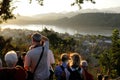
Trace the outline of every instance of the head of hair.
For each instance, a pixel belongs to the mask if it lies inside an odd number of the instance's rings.
[[[69,60],[69,57],[67,53],[63,53],[62,55],[61,53],[61,58],[62,62],[65,62]]]
[[[103,75],[101,74],[97,74],[97,80],[102,80]]]
[[[80,54],[76,53],[72,53],[71,55],[71,59],[70,66],[75,67],[79,67],[80,65],[81,58]]]
[[[80,66],[86,66],[87,68],[88,64],[86,60],[82,60],[80,64],[82,65]]]
[[[42,35],[38,33],[35,33],[30,37],[34,40],[32,41],[39,42],[40,42],[42,37]]]
[[[109,78],[109,76],[108,75],[104,75],[103,80],[108,80]]]
[[[14,67],[16,64],[18,60],[17,53],[14,51],[8,51],[5,55],[5,57],[4,58],[6,63],[8,67]]]
[[[86,60],[82,60],[80,63],[80,65],[81,65],[83,69],[87,69],[88,65],[87,61]]]

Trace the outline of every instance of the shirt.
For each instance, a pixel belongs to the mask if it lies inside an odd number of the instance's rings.
[[[49,49],[48,52],[48,57],[47,55],[48,59],[48,64],[49,68],[52,68],[51,64],[54,64],[55,62],[54,56],[52,51]]]
[[[66,76],[66,80],[70,79],[69,78],[70,73],[69,72],[67,69],[67,65],[64,61],[62,64],[62,65],[60,65],[55,68],[55,75],[57,78],[57,80],[60,80],[61,77],[60,77],[63,71],[61,67],[62,66],[64,67],[64,69]]]
[[[47,80],[48,79],[50,74],[49,69],[47,62],[47,56],[48,50],[49,46],[48,48],[49,45],[47,44],[45,45],[44,46],[44,50],[43,55],[39,64],[35,72],[34,76],[34,80]],[[25,57],[25,60],[24,67],[27,66],[29,66],[31,72],[33,72],[36,65],[38,61],[38,60],[40,57],[42,50],[42,46],[41,46],[34,48],[28,51]]]

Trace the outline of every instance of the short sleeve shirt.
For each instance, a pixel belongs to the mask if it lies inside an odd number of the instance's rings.
[[[34,79],[35,80],[45,80],[49,77],[50,73],[49,72],[49,68],[47,62],[47,56],[48,50],[49,46],[48,48],[49,44],[47,43],[48,44],[44,45],[44,50],[43,55],[39,64],[35,72]],[[42,50],[42,46],[40,46],[35,48],[34,48],[28,51],[25,57],[25,61],[24,66],[29,66],[30,70],[33,72],[36,65],[41,54]]]

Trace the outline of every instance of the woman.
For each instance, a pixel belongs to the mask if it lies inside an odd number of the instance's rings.
[[[76,53],[72,53],[70,59],[71,57],[71,60],[69,64],[68,71],[70,72],[69,79],[70,80],[86,80],[84,71],[80,66],[81,58],[80,54]]]

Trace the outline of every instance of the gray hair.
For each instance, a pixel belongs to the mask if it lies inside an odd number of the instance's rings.
[[[9,51],[5,54],[5,58],[4,58],[6,63],[8,67],[14,67],[16,64],[18,60],[18,59],[17,55],[15,51]]]
[[[42,37],[42,35],[38,33],[34,33],[31,37],[35,42],[40,42]]]

